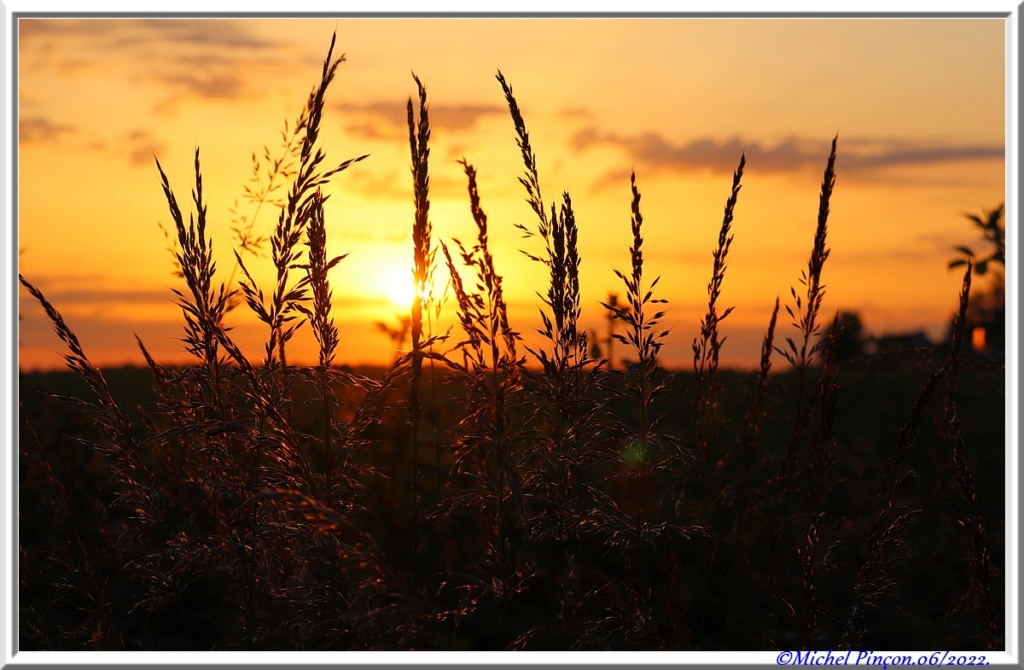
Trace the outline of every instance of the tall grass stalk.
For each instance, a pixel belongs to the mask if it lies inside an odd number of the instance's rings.
[[[187,350],[201,360],[210,370],[211,376],[215,383],[220,379],[217,330],[221,328],[223,317],[229,303],[228,292],[223,284],[218,288],[214,287],[216,264],[213,259],[213,249],[207,235],[207,207],[203,199],[203,193],[199,151],[196,147],[194,159],[195,187],[192,194],[196,212],[194,217],[190,215],[187,227],[168,179],[158,159],[156,161],[168,207],[176,228],[179,252],[176,261],[190,294],[190,299],[177,289],[173,289],[183,313],[186,331],[184,341]],[[216,396],[219,389],[215,388],[211,392]]]
[[[794,301],[794,307],[786,305],[785,309],[794,321],[792,325],[801,332],[799,345],[789,336],[785,337],[787,348],[775,348],[798,372],[796,412],[783,464],[783,499],[787,501],[793,485],[794,467],[798,458],[798,446],[811,418],[814,391],[808,387],[807,375],[813,358],[818,354],[823,344],[818,332],[819,328],[818,317],[826,289],[821,280],[822,271],[830,252],[826,245],[829,204],[835,183],[836,136],[833,140],[823,179],[819,201],[818,219],[811,253],[806,270],[802,271],[800,282],[806,289],[805,295],[798,294],[795,287],[791,287],[791,295]]]
[[[957,523],[967,531],[970,541],[967,557],[969,569],[970,589],[956,609],[969,605],[975,610],[984,626],[987,650],[999,649],[999,617],[992,591],[995,572],[989,547],[984,517],[974,484],[974,478],[961,428],[961,424],[955,392],[962,354],[963,335],[965,330],[971,283],[972,263],[968,261],[963,281],[958,312],[954,323],[949,359],[947,367],[945,396],[943,402],[943,412],[948,432],[962,507]]]
[[[153,486],[153,475],[143,462],[143,447],[137,439],[131,422],[115,400],[103,375],[89,360],[77,336],[68,326],[60,313],[45,297],[41,291],[19,274],[19,281],[41,305],[59,337],[70,350],[63,357],[67,367],[86,382],[96,402],[90,407],[99,428],[108,437],[106,442],[93,445],[110,457],[113,465],[113,479],[121,493],[115,501],[116,505],[125,508],[134,523],[133,527],[124,531],[126,539],[138,535],[158,521],[162,515],[157,493]]]
[[[772,365],[771,356],[774,350],[774,339],[780,302],[777,296],[762,343],[757,376],[753,391],[747,394],[747,407],[737,455],[742,470],[747,471],[751,464],[754,448],[766,418],[766,414],[763,408],[767,393]],[[746,493],[745,487],[741,495]]]
[[[799,345],[792,337],[786,336],[786,347],[775,348],[796,370],[798,376],[795,401],[795,412],[786,449],[772,483],[781,484],[777,504],[782,505],[782,518],[789,519],[793,512],[793,491],[797,488],[795,468],[803,461],[803,438],[812,418],[815,390],[807,378],[812,363],[824,344],[819,335],[819,313],[826,289],[821,280],[824,265],[830,254],[827,244],[827,226],[831,198],[836,181],[835,168],[838,135],[833,139],[823,178],[819,201],[818,215],[812,249],[806,270],[801,271],[800,283],[806,290],[801,294],[792,286],[790,290],[794,304],[784,306],[800,336]],[[781,524],[773,531],[767,558],[767,579],[770,595],[775,596],[775,567],[782,530]]]
[[[788,348],[778,350],[786,359],[804,375],[821,346],[821,340],[815,337],[819,329],[818,316],[825,293],[825,286],[821,281],[822,270],[830,252],[826,245],[828,216],[830,211],[830,201],[836,180],[835,171],[836,150],[838,135],[833,139],[823,179],[819,201],[819,208],[813,246],[806,270],[801,272],[800,284],[805,287],[805,294],[798,294],[795,287],[791,288],[791,295],[794,301],[794,309],[786,305],[786,311],[794,321],[793,326],[799,330],[801,339],[799,345],[787,336],[786,340]]]
[[[480,594],[491,593],[499,600],[501,638],[507,641],[508,605],[519,580],[512,548],[513,523],[523,510],[523,494],[516,454],[517,433],[510,407],[514,395],[521,389],[521,361],[516,354],[520,335],[509,325],[502,278],[497,272],[489,246],[487,215],[481,207],[475,167],[462,160],[467,179],[471,215],[477,227],[477,242],[469,249],[458,240],[453,240],[463,264],[475,271],[474,290],[467,289],[446,244],[441,245],[452,280],[452,286],[458,306],[459,321],[466,338],[455,346],[463,353],[464,364],[452,363],[465,379],[467,388],[467,413],[458,426],[459,434],[455,447],[455,477],[468,479],[469,491],[448,501],[448,506],[467,506],[477,510],[491,525],[483,566],[494,578],[478,579],[469,602],[476,603]]]
[[[716,430],[716,408],[718,392],[718,369],[720,352],[726,338],[720,337],[719,324],[727,318],[734,308],[730,306],[718,314],[718,303],[727,267],[726,260],[733,238],[731,228],[745,164],[744,153],[733,176],[731,193],[726,203],[722,224],[719,233],[717,246],[713,254],[712,277],[708,284],[708,311],[701,321],[699,338],[694,338],[692,347],[694,355],[693,366],[695,375],[694,390],[694,441],[705,459],[709,458],[710,445]]]
[[[579,229],[570,193],[563,191],[560,205],[547,208],[542,197],[536,158],[520,107],[506,78],[499,72],[497,76],[508,106],[525,171],[519,180],[526,190],[527,200],[537,219],[535,229],[520,223],[514,224],[528,238],[541,238],[542,252],[522,250],[526,256],[544,267],[548,275],[547,292],[538,294],[542,302],[539,333],[544,344],[525,348],[539,366],[539,371],[524,370],[527,378],[536,384],[538,397],[528,422],[535,427],[532,444],[523,454],[528,473],[524,482],[535,505],[530,518],[531,538],[542,546],[552,545],[560,560],[552,572],[557,594],[558,610],[557,635],[568,646],[582,597],[581,578],[586,567],[578,555],[583,532],[591,526],[588,520],[594,503],[593,492],[584,479],[584,472],[598,460],[601,428],[597,416],[599,405],[590,399],[599,365],[590,358],[587,335],[579,327],[581,315]],[[530,630],[527,636],[542,633],[544,625]]]
[[[322,405],[323,429],[323,452],[325,460],[325,481],[323,495],[328,502],[334,502],[334,483],[332,478],[335,466],[335,447],[333,443],[335,402],[332,389],[331,371],[339,343],[339,332],[331,313],[333,295],[328,279],[328,272],[345,258],[347,254],[328,259],[325,215],[324,210],[325,198],[319,189],[313,197],[307,232],[307,280],[312,292],[312,309],[297,305],[309,321],[318,346],[318,379]]]
[[[613,333],[614,339],[629,347],[636,357],[636,363],[624,373],[621,386],[635,401],[639,420],[632,430],[634,442],[630,447],[630,457],[636,461],[642,472],[650,472],[663,458],[668,463],[681,464],[687,455],[677,442],[663,440],[656,432],[660,417],[652,413],[653,402],[666,389],[667,379],[659,381],[656,377],[659,366],[659,354],[669,330],[658,330],[666,313],[664,309],[656,306],[667,304],[668,300],[654,297],[654,291],[660,280],[660,275],[647,284],[644,279],[643,234],[643,216],[641,210],[641,196],[634,173],[630,175],[632,244],[630,248],[631,270],[628,276],[618,269],[612,271],[623,284],[626,292],[625,305],[602,303],[625,327],[625,333]]]
[[[412,429],[413,455],[413,510],[412,553],[414,562],[418,561],[419,547],[420,481],[421,477],[419,451],[421,412],[420,387],[424,352],[423,331],[423,302],[428,292],[428,282],[433,273],[434,256],[429,215],[429,148],[430,128],[425,88],[419,78],[413,75],[418,89],[419,103],[419,123],[415,121],[413,103],[411,97],[407,104],[407,117],[412,164],[415,210],[413,229],[413,244],[414,254],[413,275],[414,291],[411,311],[411,377],[408,407]]]
[[[634,630],[638,637],[649,642],[664,643],[655,626],[650,600],[657,578],[665,584],[670,632],[677,637],[687,637],[681,619],[683,607],[676,580],[676,540],[686,540],[705,531],[699,527],[684,527],[677,523],[685,513],[685,489],[676,484],[666,492],[664,504],[673,512],[667,521],[655,522],[650,491],[658,473],[666,472],[678,482],[684,480],[683,473],[689,459],[689,452],[674,436],[661,432],[659,425],[663,417],[654,410],[654,402],[666,389],[673,377],[661,372],[658,357],[669,331],[661,326],[667,300],[653,296],[661,276],[647,283],[644,276],[643,233],[644,218],[641,209],[641,196],[634,171],[630,178],[631,269],[629,276],[617,269],[613,270],[626,290],[625,305],[602,303],[624,326],[625,333],[614,333],[613,337],[630,349],[637,361],[613,381],[613,392],[633,406],[636,418],[634,423],[614,422],[623,449],[617,455],[628,464],[625,475],[639,482],[640,508],[630,514],[611,504],[605,543],[608,548],[623,552],[629,583],[639,604],[639,622]],[[647,547],[655,548],[653,557]]]
[[[298,169],[278,218],[278,222],[271,240],[271,256],[276,272],[274,290],[267,305],[238,252],[236,259],[244,274],[241,286],[248,305],[261,320],[269,326],[270,333],[266,345],[265,365],[272,371],[282,369],[287,365],[286,344],[302,324],[296,315],[296,306],[309,299],[305,281],[291,282],[290,273],[302,257],[298,248],[314,206],[312,199],[317,190],[328,182],[329,178],[368,156],[364,155],[348,160],[327,169],[322,167],[326,157],[322,149],[317,146],[326,93],[344,56],[333,58],[336,35],[332,40],[323,65],[320,83],[310,93],[306,108],[304,134],[300,150]]]
[[[548,247],[546,251],[549,258],[553,255],[550,246],[550,224],[541,191],[541,187],[538,174],[536,156],[532,147],[526,125],[512,88],[500,71],[495,76],[501,86],[512,118],[518,144],[526,170],[526,174],[517,178],[527,191],[527,200],[538,220],[537,232]],[[515,225],[526,237],[534,237],[534,231],[522,224]],[[544,262],[541,258],[524,251],[526,255],[537,261]]]

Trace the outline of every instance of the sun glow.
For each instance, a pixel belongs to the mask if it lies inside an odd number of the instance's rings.
[[[407,310],[411,308],[415,294],[415,290],[412,279],[408,270],[391,272],[383,280],[383,291],[388,300],[397,307]]]

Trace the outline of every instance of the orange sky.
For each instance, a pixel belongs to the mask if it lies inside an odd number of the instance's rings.
[[[340,362],[387,362],[391,343],[372,324],[396,318],[388,287],[408,277],[411,264],[412,189],[405,111],[415,72],[427,85],[433,125],[431,175],[432,224],[439,238],[469,237],[472,227],[459,157],[477,166],[498,271],[505,275],[514,325],[526,335],[540,324],[537,312],[545,274],[518,251],[538,251],[512,224],[534,225],[517,178],[523,169],[496,73],[499,67],[513,86],[532,137],[546,199],[571,192],[579,224],[585,325],[598,328],[608,291],[623,292],[612,270],[629,268],[629,171],[635,169],[643,199],[647,271],[669,303],[667,363],[690,365],[724,204],[741,151],[748,156],[721,303],[736,308],[725,322],[724,364],[754,363],[773,302],[797,283],[811,248],[822,175],[832,137],[839,132],[836,190],[832,202],[824,311],[856,310],[873,335],[923,329],[936,339],[943,334],[957,298],[960,275],[945,269],[954,245],[979,243],[964,215],[996,206],[1005,198],[1005,22],[998,19],[328,19],[127,20],[22,19],[18,26],[18,228],[21,272],[61,310],[95,364],[141,363],[133,333],[162,361],[185,361],[180,317],[169,288],[178,286],[160,224],[170,225],[152,156],[158,156],[182,201],[187,200],[194,147],[200,147],[214,244],[225,279],[231,273],[232,204],[242,199],[253,151],[276,150],[285,119],[294,120],[317,77],[333,31],[347,57],[329,94],[322,144],[335,162],[368,152],[371,156],[330,182],[328,214],[329,251],[351,254],[331,275],[342,338]],[[20,364],[23,369],[60,367],[61,345],[26,292],[21,291]],[[244,349],[259,358],[265,330],[241,307],[227,318]],[[308,331],[291,357],[314,356]],[[277,214],[265,207],[259,222],[269,232]],[[779,337],[792,333],[780,315]]]

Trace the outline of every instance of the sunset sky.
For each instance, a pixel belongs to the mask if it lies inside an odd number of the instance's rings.
[[[537,313],[546,275],[519,251],[539,252],[536,240],[524,240],[513,224],[535,225],[521,185],[522,164],[496,71],[511,82],[537,154],[545,199],[571,193],[579,222],[585,326],[604,332],[601,300],[623,291],[612,270],[629,270],[630,170],[635,170],[643,201],[646,271],[663,277],[655,295],[669,300],[667,364],[692,364],[691,343],[699,328],[723,209],[741,153],[747,158],[721,303],[736,308],[723,324],[725,365],[752,366],[777,295],[785,306],[811,251],[822,176],[832,138],[838,133],[837,183],[831,209],[824,312],[856,311],[874,336],[924,329],[935,341],[944,336],[963,274],[946,270],[955,245],[982,246],[964,214],[993,208],[1005,199],[1006,25],[1003,19],[585,19],[21,19],[17,29],[18,227],[21,272],[62,312],[96,365],[142,363],[134,333],[160,361],[185,362],[180,314],[170,289],[180,286],[161,226],[171,226],[154,161],[158,157],[183,205],[192,187],[192,152],[200,147],[214,245],[224,281],[232,275],[232,207],[251,213],[243,198],[253,152],[278,154],[285,121],[293,122],[318,77],[333,31],[346,58],[329,92],[322,144],[334,163],[363,154],[370,157],[330,181],[327,217],[329,251],[350,254],[331,275],[342,341],[338,361],[384,363],[392,358],[391,343],[373,324],[396,321],[395,287],[411,282],[413,205],[405,103],[415,92],[413,72],[427,85],[432,125],[431,218],[439,239],[471,238],[472,226],[460,157],[477,167],[498,272],[505,276],[513,325],[527,337],[541,324]],[[21,290],[20,368],[59,368],[62,348],[37,305]],[[261,356],[266,331],[243,306],[227,315],[235,337],[254,358]],[[291,360],[316,358],[308,329],[300,337]],[[257,225],[269,234],[277,213],[264,206]],[[793,333],[781,311],[778,337]],[[269,289],[270,271],[256,276]]]

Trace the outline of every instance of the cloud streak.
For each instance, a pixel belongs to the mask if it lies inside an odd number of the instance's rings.
[[[62,41],[83,39],[108,48],[141,47],[150,51],[154,44],[161,42],[179,47],[206,49],[215,46],[227,49],[262,50],[278,47],[280,43],[256,37],[248,30],[245,22],[235,20],[154,19],[120,19],[111,21],[88,19],[31,18],[18,20],[19,41],[42,40],[57,40]]]
[[[243,97],[246,91],[242,78],[236,75],[214,73],[208,71],[192,72],[161,73],[153,76],[164,85],[177,90],[189,92],[200,99],[213,100],[217,99],[228,100]]]
[[[346,128],[349,132],[360,137],[385,141],[408,141],[407,111],[405,102],[376,101],[367,103],[338,103],[331,107],[349,121]],[[501,116],[507,113],[506,108],[496,105],[482,105],[466,104],[458,105],[429,103],[428,109],[432,130],[457,132],[470,130],[487,118]]]
[[[23,60],[23,71],[31,76],[50,71],[64,77],[79,76],[88,73],[94,76],[125,76],[141,85],[153,82],[166,92],[154,105],[157,110],[168,111],[184,100],[240,100],[256,96],[263,84],[241,73],[260,67],[270,79],[300,63],[305,65],[309,59],[295,54],[292,45],[258,36],[249,22],[234,20],[131,19],[109,20],[47,19],[24,19],[19,22],[19,51]]]
[[[664,172],[691,172],[703,170],[728,174],[734,170],[741,154],[745,153],[749,165],[769,174],[821,169],[828,155],[828,141],[791,137],[774,144],[743,140],[739,136],[727,139],[700,138],[683,143],[673,143],[660,134],[651,132],[634,135],[621,135],[592,128],[580,130],[570,141],[571,148],[580,153],[592,148],[602,146],[616,148],[651,169]],[[873,170],[978,161],[1005,160],[1005,147],[996,145],[974,144],[912,143],[900,140],[857,138],[844,142],[841,136],[840,143],[842,148],[836,164],[848,176],[868,176]],[[617,172],[604,177],[617,179],[622,175]]]
[[[66,137],[74,135],[78,132],[73,126],[56,123],[43,116],[35,116],[33,117],[19,119],[19,131],[18,138],[20,144],[43,143],[58,143]]]
[[[118,289],[100,288],[94,289],[72,288],[64,288],[46,291],[47,300],[56,305],[76,305],[87,304],[100,306],[104,305],[127,304],[138,305],[147,304],[164,306],[173,305],[174,294],[168,290]]]

